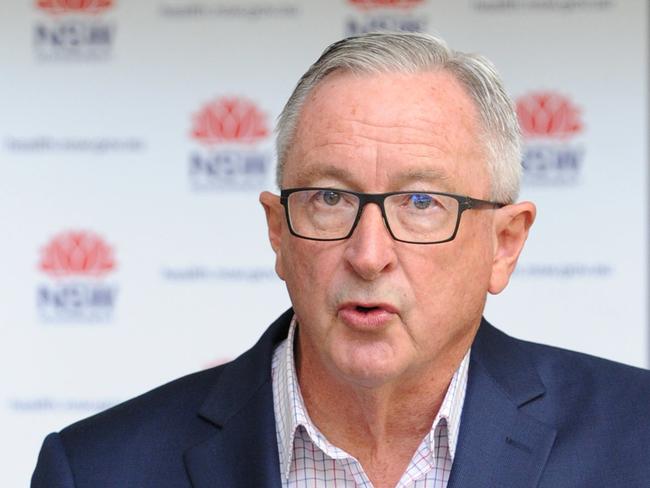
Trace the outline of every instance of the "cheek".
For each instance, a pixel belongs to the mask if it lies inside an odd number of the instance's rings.
[[[418,313],[427,314],[422,320],[442,324],[452,324],[464,320],[474,320],[476,315],[481,313],[487,292],[491,270],[491,241],[489,237],[489,226],[481,225],[468,225],[464,232],[459,232],[455,240],[448,243],[434,245],[429,249],[423,247],[412,259],[409,268],[408,278],[412,286],[416,303],[425,305],[417,309]],[[466,224],[475,222],[463,222]]]
[[[489,210],[471,210],[464,213],[457,237],[452,243],[456,243],[455,251],[457,255],[458,260],[475,268],[482,268],[490,264],[492,259],[493,233],[493,220]]]
[[[297,308],[309,307],[310,303],[318,302],[318,296],[326,292],[329,279],[333,273],[334,254],[326,243],[305,240],[291,236],[283,242],[287,243],[282,247],[281,259],[285,282],[293,304]]]
[[[466,230],[457,244],[453,259],[455,263],[451,268],[453,272],[453,282],[452,289],[454,289],[459,303],[464,304],[468,314],[481,314],[485,303],[492,269],[492,253],[491,224],[488,218],[470,223],[476,225],[467,225]]]
[[[288,281],[294,282],[297,280],[308,278],[312,280],[315,275],[314,269],[318,266],[315,265],[315,259],[309,259],[315,253],[311,249],[310,242],[305,240],[299,240],[293,236],[285,240],[286,245],[282,248],[282,260],[284,271]]]

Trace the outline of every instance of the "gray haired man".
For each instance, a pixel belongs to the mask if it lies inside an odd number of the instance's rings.
[[[387,33],[348,38],[332,45],[302,77],[279,118],[277,143],[279,195],[261,193],[278,276],[285,281],[293,307],[275,322],[253,348],[229,364],[186,377],[47,437],[33,479],[33,487],[333,486],[354,487],[650,487],[649,372],[508,337],[482,318],[487,294],[505,289],[535,217],[535,205],[517,201],[520,170],[519,130],[512,105],[493,66],[485,58],[452,51],[441,40],[428,35]]]

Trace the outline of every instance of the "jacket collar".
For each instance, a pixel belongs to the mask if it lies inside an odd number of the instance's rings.
[[[205,440],[186,451],[184,458],[188,473],[195,488],[219,487],[280,487],[280,477],[271,381],[271,362],[274,348],[286,337],[293,311],[288,310],[272,324],[252,348],[234,361],[225,366],[217,382],[200,409],[198,415],[212,425]]]
[[[448,486],[450,488],[470,487],[475,488],[501,486],[506,487],[537,486],[556,436],[556,429],[527,414],[527,406],[544,399],[545,388],[533,363],[521,348],[520,343],[494,328],[483,319],[472,348],[467,392],[462,417],[457,451]]]

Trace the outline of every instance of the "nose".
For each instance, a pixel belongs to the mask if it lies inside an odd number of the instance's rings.
[[[344,256],[345,260],[358,276],[367,281],[371,281],[375,279],[381,274],[392,269],[396,264],[395,243],[386,226],[380,208],[375,204],[367,204],[363,209],[360,219],[352,235],[347,241]]]

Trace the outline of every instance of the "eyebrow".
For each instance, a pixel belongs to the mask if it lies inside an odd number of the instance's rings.
[[[296,180],[299,186],[312,185],[314,181],[322,179],[330,179],[342,182],[352,187],[354,186],[354,178],[351,172],[346,169],[324,164],[313,164],[306,168],[302,168],[298,172]]]
[[[449,174],[441,169],[435,168],[412,168],[403,173],[398,174],[390,178],[390,186],[400,189],[415,183],[422,183],[428,185],[440,186],[447,187],[446,181],[449,180]],[[357,181],[353,173],[346,169],[329,165],[314,164],[299,171],[297,179],[299,185],[312,184],[317,180],[330,178],[341,182],[348,185],[352,188],[356,187],[355,181]]]
[[[399,187],[403,187],[413,183],[422,183],[448,186],[444,183],[449,179],[449,174],[442,170],[437,168],[418,168],[409,170],[404,173],[399,174],[390,182]]]

